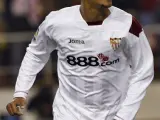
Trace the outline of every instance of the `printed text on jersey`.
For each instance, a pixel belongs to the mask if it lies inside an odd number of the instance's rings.
[[[107,66],[119,63],[120,61],[120,59],[118,58],[114,60],[109,60],[109,57],[102,55],[104,54],[99,54],[98,57],[93,56],[87,57],[83,56],[77,57],[75,57],[71,55],[67,56],[67,63],[71,65],[72,66],[73,66],[77,65],[82,67],[89,66],[96,66],[94,67],[99,66]]]

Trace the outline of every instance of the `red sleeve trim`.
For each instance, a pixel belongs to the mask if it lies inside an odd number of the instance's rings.
[[[138,37],[139,37],[139,35],[142,31],[142,27],[138,21],[137,21],[135,17],[132,17],[132,24],[130,29],[129,32],[133,34]]]

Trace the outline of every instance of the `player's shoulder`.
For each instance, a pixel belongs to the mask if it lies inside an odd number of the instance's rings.
[[[63,22],[73,18],[74,16],[75,10],[76,10],[78,6],[72,6],[70,7],[66,7],[59,10],[50,12],[47,16],[46,19],[47,21],[58,22]]]
[[[73,23],[74,19],[75,12],[78,7],[79,6],[74,6],[70,7],[67,7],[56,11],[52,11],[47,15],[45,19],[40,26],[39,29],[44,30],[48,33],[50,32],[48,31],[55,31],[57,29],[62,27],[63,26],[64,28],[64,25],[68,25],[69,22],[69,24]]]
[[[133,16],[132,17],[132,21],[129,32],[130,33],[138,37],[139,37],[139,36],[142,31],[143,30],[141,25],[137,19]]]
[[[74,5],[76,6],[66,7],[59,10],[59,13],[64,14],[70,14],[74,12],[74,11],[78,9],[76,8],[79,8],[79,5]]]
[[[114,6],[113,6],[109,8],[112,14],[112,19],[113,19],[122,23],[131,23],[132,17],[132,15],[121,9]]]
[[[110,8],[113,13],[112,18],[117,21],[118,21],[123,24],[125,25],[128,30],[127,31],[132,34],[138,37],[142,30],[142,26],[141,25],[135,17],[129,13],[128,13],[125,11],[121,9],[114,6],[113,6]]]

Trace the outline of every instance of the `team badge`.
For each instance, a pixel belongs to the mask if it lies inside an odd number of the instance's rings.
[[[122,38],[110,38],[110,43],[113,49],[114,50],[118,49],[120,46],[120,45]]]

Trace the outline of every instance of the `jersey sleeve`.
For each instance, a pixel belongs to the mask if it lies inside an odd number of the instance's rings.
[[[129,86],[126,97],[122,105],[115,118],[115,120],[134,120],[135,117],[137,112],[140,107],[141,102],[144,97],[145,96],[147,87],[149,86],[154,76],[153,59],[153,57],[151,49],[148,41],[143,30],[140,25],[135,18],[133,18],[132,27],[131,25],[130,31],[127,37],[126,38],[126,46],[127,46],[125,50],[126,55],[128,58],[129,59],[132,71],[131,74],[129,81]]]
[[[53,24],[49,21],[51,21],[50,19],[54,17],[53,13],[50,13],[39,27],[32,40],[32,41],[27,49],[27,51],[22,62],[17,79],[15,87],[15,90],[14,97],[22,97],[26,98],[28,93],[34,82],[36,78],[36,76],[42,69],[47,62],[50,56],[50,53],[57,47],[57,43],[56,42],[52,36],[53,30],[54,29]]]

